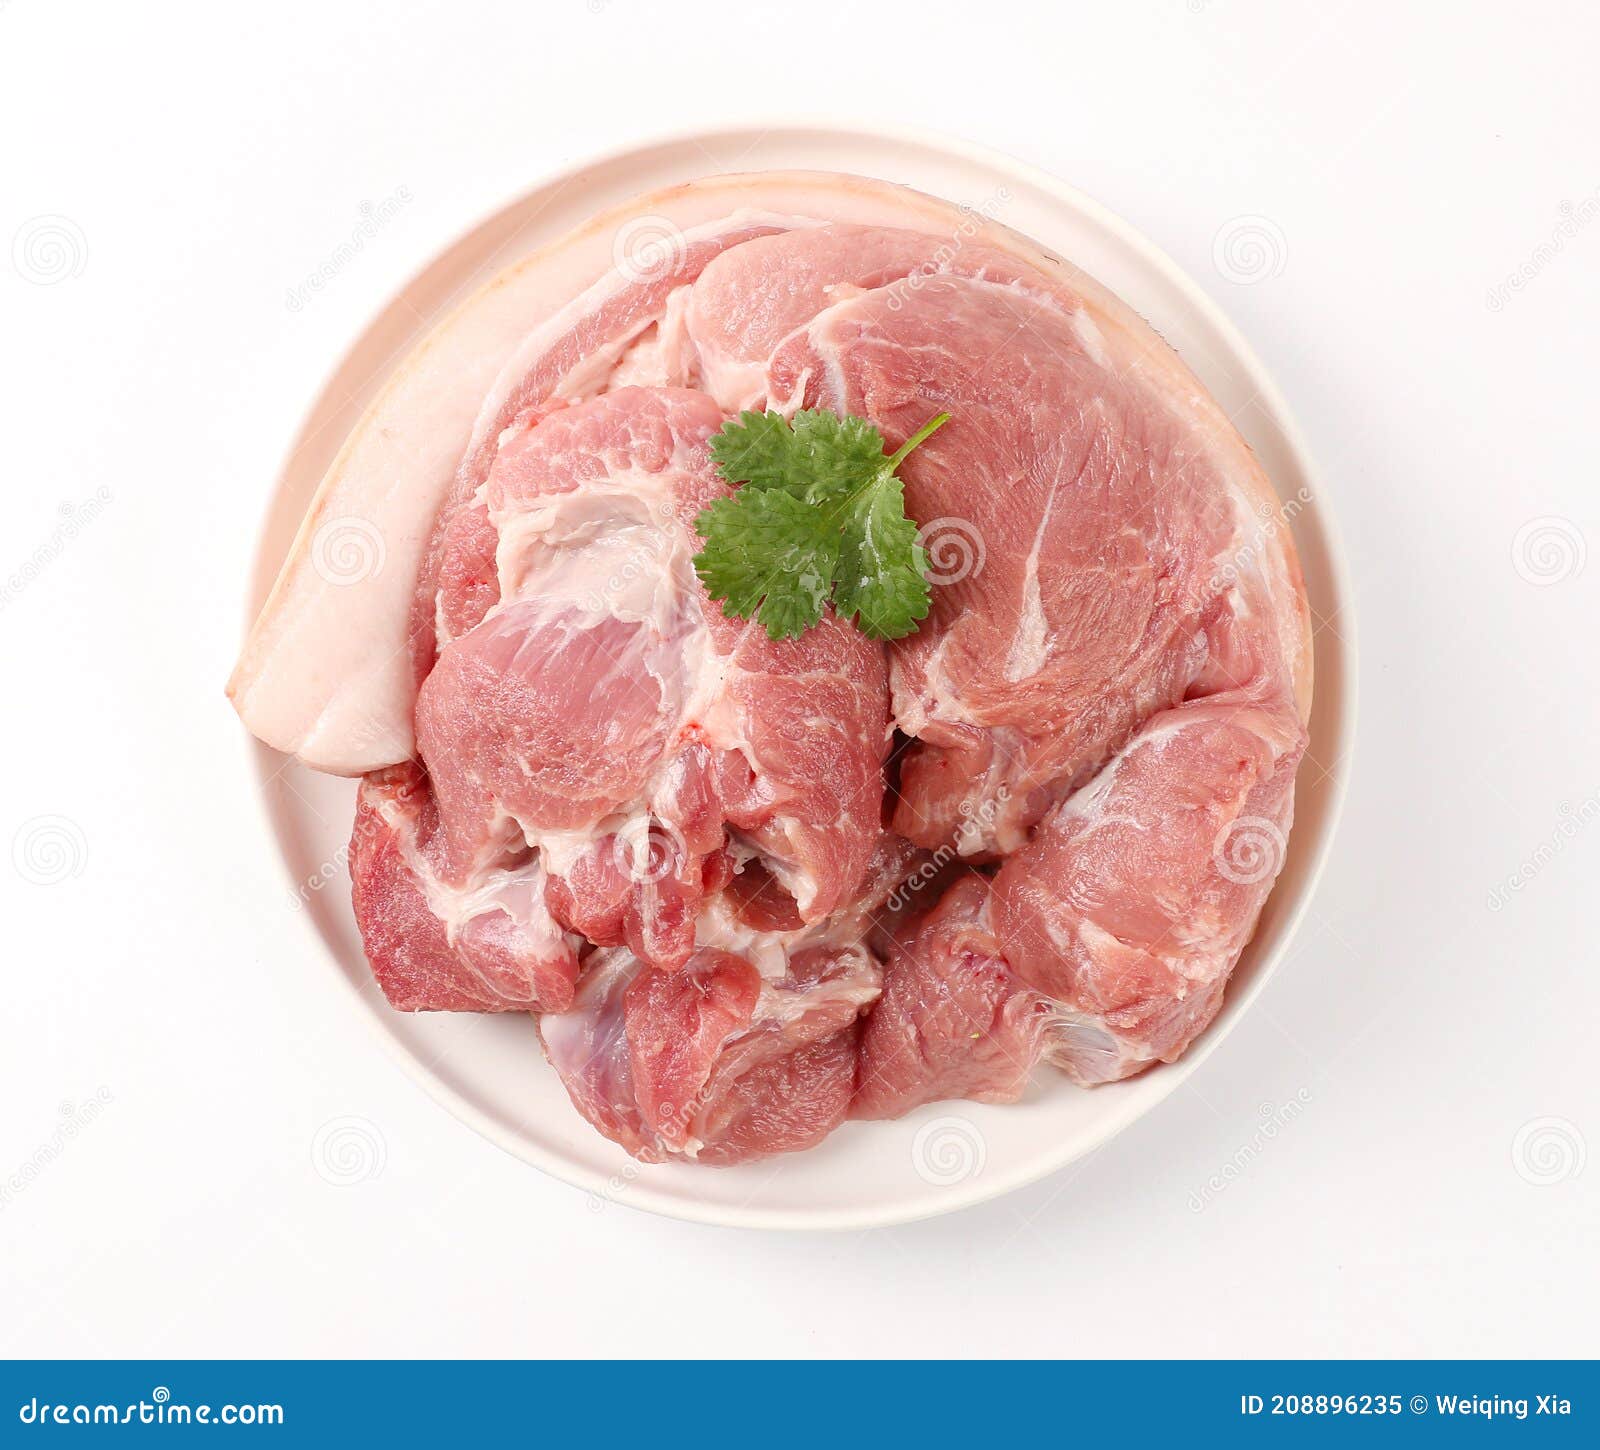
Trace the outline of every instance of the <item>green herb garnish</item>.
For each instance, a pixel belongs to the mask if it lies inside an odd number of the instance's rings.
[[[790,422],[780,414],[746,411],[711,439],[712,454],[723,480],[743,486],[731,497],[718,500],[699,514],[696,527],[707,543],[693,563],[709,594],[732,616],[758,619],[772,639],[795,637],[819,622],[830,598],[836,613],[873,638],[896,639],[912,633],[930,610],[926,555],[917,538],[917,525],[905,514],[903,485],[895,472],[907,456],[950,418],[942,413],[925,424],[890,456],[880,432],[866,420],[820,409],[799,411]]]

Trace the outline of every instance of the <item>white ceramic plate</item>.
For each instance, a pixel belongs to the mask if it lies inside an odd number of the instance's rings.
[[[353,809],[353,784],[294,766],[262,746],[253,753],[267,811],[293,883],[327,882],[306,892],[306,915],[369,1017],[409,1073],[453,1113],[509,1152],[606,1200],[708,1223],[779,1228],[862,1228],[912,1220],[970,1205],[1040,1179],[1098,1147],[1173,1091],[1227,1035],[1282,958],[1326,857],[1344,790],[1354,718],[1354,623],[1348,584],[1326,499],[1283,401],[1247,346],[1200,288],[1127,224],[1066,184],[998,154],[927,135],[799,125],[687,135],[605,157],[550,180],[473,228],[386,307],[324,386],[285,464],[263,533],[251,611],[263,600],[319,478],[393,364],[460,298],[523,253],[561,236],[600,210],[653,190],[717,172],[792,169],[850,172],[888,179],[980,210],[1003,198],[995,218],[1088,270],[1151,321],[1233,416],[1284,500],[1299,499],[1292,521],[1315,623],[1315,704],[1286,865],[1230,985],[1220,1017],[1180,1062],[1087,1092],[1044,1071],[1024,1102],[1000,1108],[961,1102],[934,1105],[896,1122],[849,1123],[811,1152],[729,1169],[638,1165],[582,1121],[541,1056],[532,1019],[521,1015],[401,1014],[388,1009],[370,979],[348,901],[342,854]]]

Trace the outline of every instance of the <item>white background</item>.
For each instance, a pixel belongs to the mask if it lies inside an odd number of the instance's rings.
[[[942,3],[409,5],[129,6],[0,2],[0,611],[3,656],[0,935],[0,1350],[14,1354],[1591,1355],[1599,1352],[1600,1122],[1595,884],[1600,857],[1600,557],[1600,447],[1594,424],[1600,308],[1600,19],[1589,5],[1282,7],[1228,0],[1090,6]],[[1361,620],[1361,710],[1352,791],[1333,862],[1291,957],[1228,1042],[1176,1096],[1075,1170],[989,1206],[904,1229],[811,1238],[707,1229],[609,1209],[503,1155],[433,1106],[381,1052],[283,900],[284,871],[261,823],[242,735],[223,699],[257,529],[280,456],[326,371],[389,294],[466,225],[556,168],[667,129],[801,114],[937,126],[1049,168],[1132,220],[1222,303],[1273,371],[1305,429],[1349,550]],[[1237,216],[1267,217],[1284,238],[1282,271],[1242,286],[1212,259],[1218,231]],[[382,1137],[382,1170],[343,1187],[317,1171],[312,1142],[340,1117],[366,1118]],[[411,198],[305,308],[285,299],[399,187]],[[1265,1140],[1258,1109],[1300,1095],[1305,1112]]]

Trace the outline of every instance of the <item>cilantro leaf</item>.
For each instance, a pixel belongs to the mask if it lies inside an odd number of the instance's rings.
[[[741,413],[737,424],[726,424],[709,442],[714,461],[722,478],[731,484],[748,483],[760,488],[782,485],[795,468],[796,456],[793,433],[783,415],[771,412],[759,413],[747,410]]]
[[[830,530],[823,512],[780,488],[747,488],[734,496],[717,500],[701,513],[696,525],[708,543],[694,563],[711,597],[725,600],[725,612],[744,618],[756,616],[773,639],[796,637],[821,620],[832,584],[839,547],[838,530]]]
[[[804,458],[804,471],[808,481],[807,496],[813,502],[819,502],[870,477],[885,465],[884,441],[878,429],[865,419],[852,415],[839,416],[828,410],[803,410],[795,415],[792,425],[793,435]]]
[[[841,618],[856,617],[863,632],[873,638],[898,639],[912,633],[931,608],[926,555],[918,541],[918,526],[905,515],[903,483],[891,475],[883,483],[861,495],[844,530],[834,582],[834,608]]]
[[[724,602],[725,614],[758,619],[773,639],[795,637],[819,622],[830,597],[839,618],[852,619],[871,638],[895,639],[912,633],[931,605],[926,556],[917,541],[917,526],[905,513],[903,484],[895,472],[906,456],[949,418],[943,414],[927,422],[893,456],[885,456],[882,435],[868,420],[820,409],[799,411],[790,422],[777,413],[744,412],[711,439],[711,453],[724,480],[744,486],[731,497],[718,500],[700,514],[696,525],[707,544],[693,562],[710,596]]]

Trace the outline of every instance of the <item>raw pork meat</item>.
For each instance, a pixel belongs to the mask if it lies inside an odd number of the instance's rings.
[[[579,970],[576,937],[560,930],[545,907],[545,875],[536,858],[480,873],[469,889],[453,888],[444,881],[439,816],[425,775],[413,765],[403,765],[369,775],[361,784],[349,855],[355,909],[373,973],[391,1005],[401,1010],[504,1011],[565,1011],[571,1006]]]
[[[889,946],[882,995],[864,1026],[853,1115],[865,1118],[894,1118],[926,1102],[950,1097],[1009,1103],[1021,1096],[1042,1050],[1052,1011],[1050,1002],[1030,989],[1012,972],[987,925],[988,881],[973,873],[951,884],[932,913]]]
[[[877,997],[881,970],[866,951],[858,948],[798,950],[785,976],[767,980],[743,957],[716,950],[698,951],[681,971],[670,973],[645,966],[623,949],[605,952],[587,969],[575,1009],[540,1019],[546,1051],[580,1111],[606,1135],[646,1162],[684,1156],[702,1163],[725,1164],[815,1146],[845,1118],[854,1092],[859,1014]]]
[[[483,495],[497,538],[498,603],[466,633],[447,641],[419,693],[416,737],[438,795],[451,879],[464,882],[507,850],[535,844],[556,886],[549,900],[564,922],[601,946],[623,942],[653,966],[681,967],[695,947],[695,916],[704,897],[727,880],[729,838],[754,851],[805,922],[820,920],[848,901],[860,883],[877,842],[888,739],[886,665],[881,648],[831,616],[798,640],[773,641],[755,624],[729,619],[706,597],[693,571],[694,519],[710,501],[726,494],[704,442],[725,417],[705,394],[683,389],[627,387],[505,431]]]
[[[1097,325],[1080,299],[1038,277],[1010,275],[981,253],[959,256],[973,276],[938,269],[937,238],[900,238],[895,267],[886,267],[854,232],[835,243],[827,230],[768,238],[729,253],[701,282],[710,288],[758,247],[788,300],[803,290],[808,267],[838,268],[848,257],[874,260],[873,282],[899,270],[901,283],[852,290],[785,334],[768,363],[765,397],[776,406],[822,405],[872,418],[894,448],[934,412],[950,412],[953,420],[908,461],[907,511],[924,524],[939,586],[928,622],[893,652],[895,724],[916,741],[903,767],[895,830],[929,848],[953,843],[962,824],[976,821],[963,852],[1005,853],[1017,848],[1047,809],[1108,759],[1142,721],[1181,700],[1206,661],[1205,630],[1230,603],[1214,574],[1242,520],[1226,472],[1193,421],[1155,395],[1137,353]]]
[[[1099,325],[1080,296],[974,248],[949,258],[936,239],[828,228],[766,237],[722,255],[696,286],[688,326],[712,359],[705,372],[729,405],[826,406],[872,418],[893,448],[936,411],[953,417],[905,466],[908,511],[925,524],[935,571],[948,569],[923,628],[891,652],[894,723],[913,740],[901,764],[893,829],[918,844],[987,860],[1003,856],[992,907],[970,883],[930,920],[911,957],[892,957],[885,995],[866,1031],[861,1113],[903,1110],[930,1095],[1002,1096],[1021,1087],[1004,1069],[1044,1052],[1081,1083],[1111,1080],[1178,1055],[1211,1017],[1279,866],[1292,811],[1292,781],[1305,741],[1292,669],[1304,653],[1305,615],[1291,556],[1275,553],[1266,572],[1225,567],[1258,516],[1256,492],[1238,483],[1238,451],[1207,399],[1163,393],[1172,378],[1143,342]],[[944,1061],[958,1021],[976,1024],[978,1050]],[[1061,1014],[1046,1033],[1024,987],[1038,990]],[[971,924],[981,918],[996,934],[974,948]],[[950,913],[966,921],[963,946],[954,944]],[[1229,864],[1242,844],[1249,864]]]
[[[549,296],[603,241],[585,233],[506,284],[540,319],[520,344],[493,325],[492,288],[440,334],[457,365],[492,339],[495,377],[413,361],[351,463],[330,475],[330,497],[392,507],[383,436],[411,437],[400,401],[429,404],[420,371],[434,368],[442,418],[481,398],[448,479],[434,455],[404,486],[417,503],[403,530],[416,590],[397,611],[393,580],[359,605],[385,649],[402,637],[411,680],[386,667],[344,689],[313,677],[280,708],[265,686],[293,675],[284,654],[329,608],[293,558],[233,683],[242,713],[319,765],[366,769],[351,854],[356,912],[379,985],[402,1010],[533,1010],[547,1055],[586,1119],[640,1159],[728,1163],[811,1147],[847,1118],[889,1118],[945,1097],[1014,1101],[1043,1060],[1089,1086],[1177,1057],[1212,1018],[1283,859],[1310,696],[1308,618],[1297,566],[1270,487],[1232,425],[1159,337],[1096,282],[1002,229],[877,182],[797,175],[723,179],[661,195],[610,222],[663,227],[669,239],[645,268],[626,262],[558,307]],[[799,639],[775,643],[707,598],[692,569],[698,511],[725,493],[706,440],[740,409],[826,407],[868,418],[894,448],[940,411],[952,417],[901,470],[931,561],[933,608],[917,633],[885,649],[831,616]],[[377,753],[414,739],[421,764]]]

